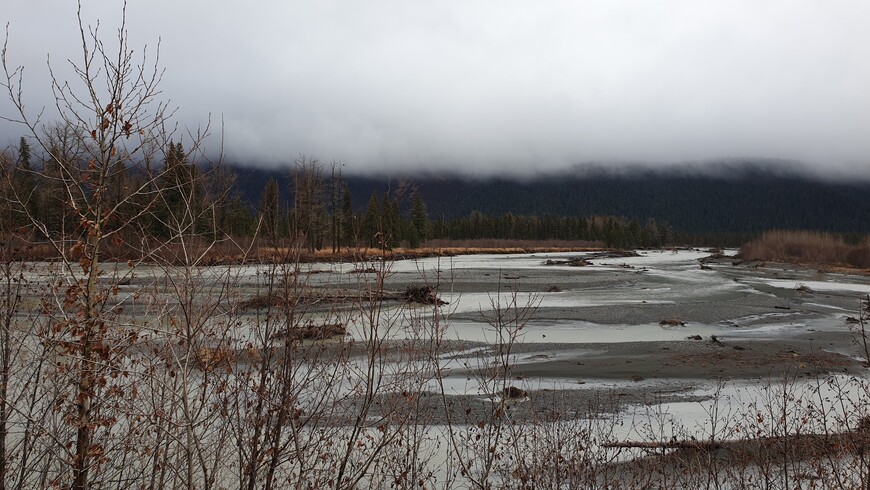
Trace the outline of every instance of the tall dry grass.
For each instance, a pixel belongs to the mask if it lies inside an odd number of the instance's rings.
[[[479,249],[483,250],[502,249],[519,249],[523,250],[536,249],[578,249],[589,248],[600,249],[606,247],[603,241],[572,240],[559,240],[555,239],[545,240],[496,239],[471,239],[463,240],[441,239],[426,240],[420,248],[437,249],[441,248],[454,249]]]
[[[302,262],[356,262],[384,256],[391,260],[400,259],[475,254],[538,253],[595,250],[604,249],[602,242],[553,240],[509,240],[482,239],[478,240],[429,240],[417,248],[395,247],[386,250],[366,247],[342,247],[337,253],[327,248],[312,252],[302,251],[297,259]],[[216,241],[193,236],[185,245],[189,252],[194,252],[201,257],[202,265],[220,265],[255,262],[265,264],[282,262],[288,250],[295,249],[298,245],[294,240],[288,239],[276,243],[260,238],[226,236]],[[144,252],[140,243],[121,241],[105,244],[104,251],[107,260],[111,262],[142,261],[147,263],[160,262],[177,263],[183,255],[178,244],[166,243]],[[60,251],[47,241],[30,240],[9,234],[0,235],[0,246],[10,245],[10,252],[15,260],[36,261],[60,261],[76,243],[76,238],[57,243],[64,247]]]
[[[806,263],[821,264],[862,268],[870,268],[870,237],[856,244],[849,244],[845,242],[842,236],[822,232],[777,230],[764,233],[761,237],[742,246],[738,255],[742,258],[797,263]]]

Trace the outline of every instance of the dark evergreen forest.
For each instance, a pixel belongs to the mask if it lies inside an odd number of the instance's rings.
[[[815,179],[781,164],[742,162],[657,170],[641,167],[619,167],[619,172],[587,168],[522,180],[499,177],[475,179],[446,175],[359,176],[344,172],[344,166],[302,157],[284,168],[270,169],[225,165],[217,167],[193,164],[180,143],[170,143],[155,177],[144,176],[140,171],[116,165],[111,174],[115,194],[100,197],[115,202],[131,189],[152,189],[151,195],[115,208],[115,221],[134,219],[137,227],[160,239],[175,215],[191,215],[188,231],[213,236],[257,236],[272,241],[301,236],[310,251],[361,245],[371,247],[419,246],[429,239],[468,240],[553,240],[598,242],[611,247],[657,247],[665,245],[738,246],[768,230],[807,230],[839,233],[853,242],[870,231],[870,180],[836,181]],[[53,160],[32,154],[24,138],[17,152],[5,157],[5,189],[0,189],[10,204],[7,215],[12,228],[34,220],[45,225],[39,233],[57,234],[78,226],[58,200]]]
[[[475,238],[562,239],[596,238],[618,246],[623,239],[588,233],[593,216],[600,223],[618,223],[625,226],[631,244],[641,244],[632,238],[642,236],[638,229],[653,225],[648,231],[661,237],[644,244],[655,245],[661,241],[685,244],[738,245],[766,230],[789,229],[825,231],[857,236],[870,232],[870,181],[825,181],[777,166],[749,162],[745,163],[723,163],[706,172],[660,171],[639,168],[617,174],[605,171],[567,173],[524,180],[503,178],[467,179],[456,176],[344,176],[355,212],[364,213],[371,196],[392,195],[407,207],[411,203],[405,198],[417,192],[426,204],[429,219],[436,223],[432,231],[446,238],[464,239]],[[239,188],[249,202],[255,202],[267,179],[274,176],[285,189],[291,185],[290,172],[236,167]]]

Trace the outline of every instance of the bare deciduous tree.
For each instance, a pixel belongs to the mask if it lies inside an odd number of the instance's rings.
[[[323,167],[318,159],[302,156],[296,160],[292,175],[294,195],[293,221],[295,234],[304,238],[305,245],[309,252],[313,252],[321,247],[326,227],[325,215]]]
[[[2,58],[5,77],[1,83],[18,114],[3,118],[21,124],[47,160],[40,171],[41,179],[51,183],[62,223],[51,223],[51,216],[38,216],[26,204],[31,197],[18,194],[13,186],[12,198],[29,223],[56,252],[61,282],[55,290],[60,296],[50,302],[52,325],[43,344],[51,344],[59,356],[54,369],[58,381],[67,384],[57,403],[64,422],[73,429],[72,443],[62,458],[70,473],[59,471],[53,482],[76,489],[85,489],[100,478],[96,473],[106,465],[108,435],[119,430],[131,430],[135,424],[116,413],[117,401],[130,394],[122,392],[127,385],[113,381],[127,374],[129,367],[128,350],[134,345],[138,332],[119,322],[118,282],[117,269],[105,270],[103,260],[110,250],[125,245],[125,231],[134,230],[142,216],[148,214],[164,191],[156,187],[161,175],[148,165],[170,138],[166,131],[171,110],[158,98],[162,74],[157,55],[150,56],[147,49],[138,55],[129,44],[126,26],[126,3],[122,8],[119,27],[113,44],[102,37],[99,26],[87,27],[79,3],[78,20],[81,53],[78,61],[68,60],[75,80],[62,80],[56,76],[56,67],[49,62],[57,122],[46,122],[47,112],[30,113],[25,103],[23,69],[10,64],[5,43]],[[135,182],[125,178],[131,171],[138,177]]]

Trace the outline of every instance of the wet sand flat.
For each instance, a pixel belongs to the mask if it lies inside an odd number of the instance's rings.
[[[712,383],[718,380],[758,380],[862,372],[865,368],[856,341],[856,326],[845,319],[859,315],[860,302],[870,284],[866,275],[833,273],[792,265],[745,262],[730,258],[703,261],[708,254],[699,250],[642,252],[640,257],[598,258],[585,267],[553,267],[544,265],[548,259],[568,259],[582,254],[552,254],[528,256],[467,258],[450,264],[430,263],[405,264],[389,278],[388,286],[398,288],[432,278],[432,270],[438,270],[439,291],[451,304],[445,308],[447,320],[463,327],[447,333],[449,339],[479,347],[493,344],[498,337],[485,319],[493,317],[494,297],[503,305],[534,304],[534,311],[516,335],[510,374],[515,384],[539,391],[551,381],[555,390],[580,404],[591,395],[584,385],[602,380],[612,382],[644,398],[656,390],[643,386],[643,381],[657,380],[679,391],[700,383]],[[473,376],[474,368],[452,371],[451,377]],[[676,320],[678,325],[658,325],[662,320]],[[818,289],[802,286],[808,282]]]

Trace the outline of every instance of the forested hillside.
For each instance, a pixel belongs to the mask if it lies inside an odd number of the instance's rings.
[[[371,195],[391,194],[400,198],[416,191],[422,196],[431,218],[452,221],[472,218],[472,213],[491,216],[587,217],[594,216],[618,216],[643,223],[650,219],[669,226],[684,240],[714,241],[717,236],[736,242],[768,229],[803,229],[855,234],[867,233],[870,229],[870,182],[861,180],[848,182],[822,181],[778,166],[761,163],[724,163],[711,165],[706,171],[656,171],[648,169],[634,169],[630,172],[584,171],[541,177],[525,181],[503,178],[479,180],[448,176],[385,176],[377,177],[345,176],[355,210],[363,212]],[[249,201],[255,202],[266,179],[273,176],[285,186],[290,186],[290,172],[238,167],[239,187]]]
[[[302,157],[285,168],[268,170],[226,165],[217,166],[196,164],[180,143],[170,143],[157,164],[146,169],[115,165],[105,178],[110,192],[99,197],[118,204],[109,223],[130,223],[158,238],[183,222],[186,231],[199,235],[236,237],[255,236],[272,241],[301,236],[309,250],[355,246],[416,247],[428,239],[560,240],[597,242],[614,247],[656,247],[668,244],[737,246],[769,229],[793,229],[835,232],[855,237],[870,232],[870,183],[864,181],[842,182],[816,180],[781,165],[729,162],[692,169],[657,170],[621,167],[619,171],[581,169],[524,180],[502,178],[474,179],[445,175],[358,176],[343,172],[343,166]],[[58,202],[56,160],[32,152],[24,138],[16,151],[4,156],[4,194],[10,206],[6,217],[11,228],[35,221],[41,224],[35,235],[50,236],[77,229],[73,211]],[[87,165],[69,154],[70,164],[88,178]],[[142,196],[124,201],[124,190],[139,189]]]

